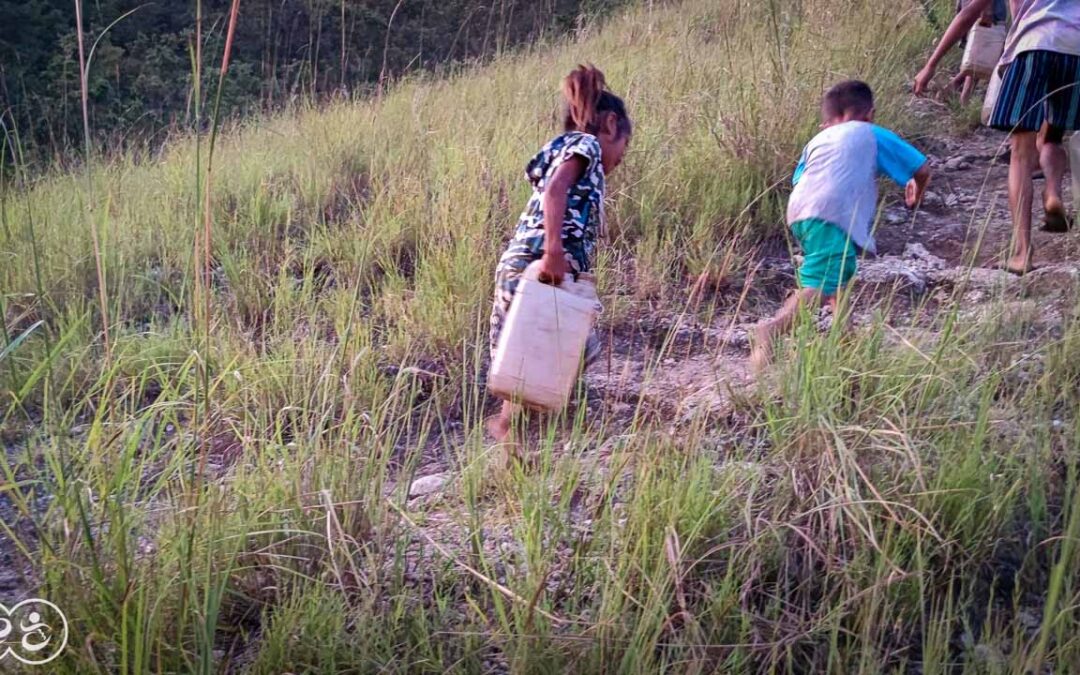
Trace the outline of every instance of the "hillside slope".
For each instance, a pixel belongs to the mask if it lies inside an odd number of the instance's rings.
[[[953,138],[950,110],[908,101],[907,81],[931,38],[921,2],[687,0],[640,6],[580,35],[447,77],[404,82],[382,97],[250,121],[218,138],[208,173],[209,139],[177,139],[161,157],[126,158],[4,192],[0,244],[4,330],[0,374],[7,462],[0,492],[0,556],[0,593],[49,597],[70,619],[72,646],[55,662],[63,672],[163,671],[322,672],[1070,672],[1080,661],[1078,594],[1080,325],[1074,319],[1076,256],[1063,244],[1040,285],[972,267],[998,255],[1007,229],[991,180],[1000,137],[984,133]],[[531,420],[528,465],[506,469],[482,437],[487,313],[494,262],[527,195],[522,165],[553,132],[560,76],[583,60],[597,63],[630,104],[637,128],[627,163],[613,178],[610,241],[599,256],[608,362],[590,374],[566,417]],[[886,257],[867,264],[850,333],[804,320],[773,373],[755,382],[745,373],[744,324],[768,313],[792,282],[781,215],[790,168],[814,128],[822,88],[849,75],[863,77],[877,88],[880,120],[912,134],[939,166],[958,156],[968,168],[939,176],[935,203],[912,215],[885,198]],[[716,287],[691,299],[687,279],[709,270]]]

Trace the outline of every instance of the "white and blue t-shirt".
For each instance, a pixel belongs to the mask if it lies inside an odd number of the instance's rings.
[[[891,131],[869,123],[853,121],[831,126],[814,137],[804,150],[793,176],[794,189],[789,200],[787,218],[789,224],[811,219],[820,219],[838,226],[849,234],[853,243],[861,249],[875,253],[876,247],[871,229],[876,211],[878,198],[877,179],[879,175],[887,176],[901,186],[905,186],[928,160],[924,155]]]

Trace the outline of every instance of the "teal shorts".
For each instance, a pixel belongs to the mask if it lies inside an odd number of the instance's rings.
[[[816,289],[826,296],[833,296],[854,277],[857,269],[858,249],[843,229],[829,222],[818,219],[807,219],[791,224],[792,232],[802,247],[804,254],[804,260],[799,272],[799,282],[802,287]]]

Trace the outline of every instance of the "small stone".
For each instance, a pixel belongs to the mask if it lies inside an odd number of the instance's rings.
[[[766,474],[766,468],[760,463],[745,461],[731,461],[723,463],[715,468],[716,473],[721,474],[723,477],[739,481],[746,481],[759,479]]]
[[[411,498],[427,496],[441,491],[449,480],[448,474],[432,474],[416,479],[411,485],[409,491],[409,497]]]
[[[928,190],[924,195],[921,205],[923,208],[932,209],[939,209],[945,207],[945,201],[938,193]]]
[[[736,348],[748,348],[750,344],[750,330],[747,328],[734,328],[725,335],[721,334],[720,341],[728,346]]]
[[[1042,618],[1030,610],[1025,609],[1018,612],[1016,619],[1018,623],[1026,628],[1034,630],[1040,628],[1042,624]]]
[[[1001,665],[1004,660],[999,650],[987,644],[979,644],[974,647],[973,652],[974,660],[978,663],[985,665]]]
[[[411,366],[400,369],[397,374],[400,375],[408,375],[413,376],[420,380],[425,381],[444,379],[444,376],[438,373],[412,366]]]
[[[917,261],[932,269],[944,269],[947,264],[945,260],[930,253],[923,244],[916,242],[905,244],[904,257]]]
[[[885,219],[888,224],[893,225],[898,225],[903,224],[909,221],[910,217],[907,213],[893,210],[890,210],[885,213]]]
[[[970,169],[972,165],[968,160],[968,156],[957,156],[946,161],[944,165],[944,170],[949,172],[956,171],[961,171]]]
[[[1057,264],[1038,268],[1023,277],[1022,284],[1025,295],[1032,297],[1067,294],[1075,293],[1080,284],[1080,267],[1073,264]]]
[[[150,538],[143,536],[139,536],[137,540],[137,550],[140,555],[148,556],[157,552],[156,544]]]

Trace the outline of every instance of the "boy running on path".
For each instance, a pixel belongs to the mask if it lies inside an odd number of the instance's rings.
[[[875,112],[872,89],[861,81],[847,81],[836,85],[825,95],[822,106],[822,131],[806,146],[793,176],[794,189],[789,200],[787,220],[804,253],[804,260],[799,272],[800,290],[791,296],[775,317],[755,326],[751,363],[758,371],[769,362],[776,336],[789,330],[801,306],[814,306],[824,301],[835,309],[837,294],[856,275],[858,251],[877,252],[871,228],[877,209],[877,178],[883,174],[905,188],[907,206],[914,208],[921,200],[931,177],[926,157],[891,131],[872,124]]]

